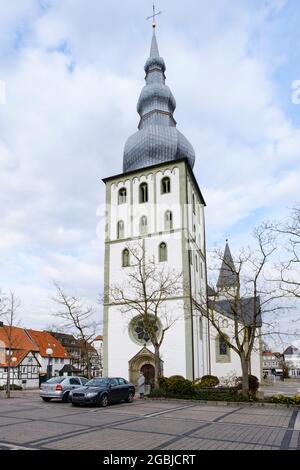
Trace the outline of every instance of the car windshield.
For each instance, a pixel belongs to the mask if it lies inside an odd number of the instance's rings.
[[[106,385],[108,381],[107,379],[103,378],[97,378],[89,381],[84,385],[89,386],[101,387]]]
[[[49,384],[55,384],[60,383],[64,380],[65,380],[66,377],[54,377],[50,379],[46,382]]]

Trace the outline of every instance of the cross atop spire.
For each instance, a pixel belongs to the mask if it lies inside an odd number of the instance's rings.
[[[162,12],[163,11],[156,12],[155,5],[153,1],[153,11],[152,15],[146,18],[147,20],[152,19],[152,26],[155,30],[156,24],[156,16],[160,15]]]

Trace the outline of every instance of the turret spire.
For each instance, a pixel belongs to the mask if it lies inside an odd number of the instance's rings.
[[[236,286],[237,278],[236,270],[227,239],[226,242],[224,253],[217,284],[217,288],[222,289],[230,288]]]

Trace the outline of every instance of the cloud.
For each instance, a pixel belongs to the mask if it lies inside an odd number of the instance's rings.
[[[71,291],[78,292],[90,302],[95,302],[103,281],[103,242],[97,209],[104,202],[104,186],[100,178],[121,172],[123,147],[127,137],[135,131],[138,123],[136,104],[144,79],[143,65],[150,45],[151,29],[144,19],[152,7],[137,0],[105,3],[94,0],[72,0],[27,1],[2,4],[3,13],[0,18],[0,79],[6,83],[6,104],[0,106],[0,187],[1,201],[0,250],[0,284],[3,288],[14,287],[22,298],[23,316],[32,327],[41,327],[48,322],[53,279],[62,282]],[[235,243],[243,244],[258,219],[280,216],[297,197],[299,176],[299,130],[280,102],[276,69],[281,62],[274,59],[275,51],[265,37],[265,30],[271,38],[273,29],[278,33],[278,22],[287,8],[285,1],[232,1],[230,10],[226,0],[203,2],[190,0],[184,4],[165,0],[157,34],[161,53],[167,63],[167,81],[177,100],[176,118],[179,128],[192,142],[197,154],[195,173],[207,203],[207,241],[209,246],[223,242],[227,233],[234,233]],[[264,55],[260,49],[260,44],[265,44]]]

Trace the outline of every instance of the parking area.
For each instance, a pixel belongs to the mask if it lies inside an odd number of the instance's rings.
[[[281,394],[287,396],[292,397],[300,392],[300,380],[286,379],[282,381],[277,377],[274,378],[270,378],[268,382],[262,385],[260,388],[264,392],[265,396],[268,396]]]
[[[96,407],[73,408],[70,404],[57,402],[43,403],[37,393],[28,392],[21,394],[10,400],[0,397],[0,449],[102,449],[106,450],[123,449],[171,450],[224,449],[300,449],[300,413],[297,408],[281,408],[233,406],[209,404],[201,404],[160,401],[140,400],[136,399],[133,403],[112,405],[104,409]]]

